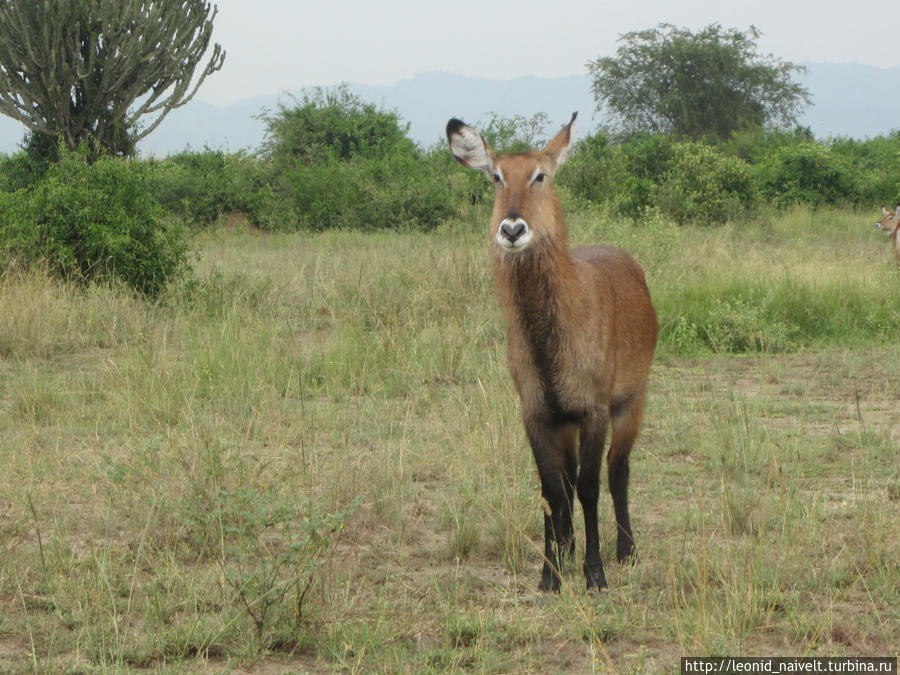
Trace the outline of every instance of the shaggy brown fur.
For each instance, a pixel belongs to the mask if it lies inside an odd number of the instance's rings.
[[[458,120],[449,121],[447,131],[452,151],[461,164],[483,171],[497,184],[491,224],[492,258],[497,292],[506,321],[509,367],[522,404],[523,419],[541,480],[542,494],[549,512],[545,514],[545,560],[540,583],[541,590],[559,590],[560,556],[574,553],[572,514],[576,491],[583,507],[586,532],[584,571],[588,588],[606,588],[607,584],[599,552],[597,509],[602,452],[611,425],[608,474],[618,528],[617,557],[622,562],[634,554],[627,495],[630,451],[641,427],[647,381],[657,337],[657,320],[641,268],[626,252],[612,246],[591,246],[568,250],[566,229],[558,199],[551,188],[553,175],[568,153],[573,137],[574,118],[542,151],[498,157],[478,133]]]

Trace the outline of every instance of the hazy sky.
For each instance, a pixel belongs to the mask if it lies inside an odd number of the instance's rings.
[[[436,3],[425,0],[211,0],[220,9],[214,24],[214,39],[228,51],[223,70],[209,78],[196,98],[221,105],[261,94],[275,94],[315,85],[333,85],[339,83],[392,84],[420,73],[437,70],[492,79],[507,79],[525,75],[554,76],[584,74],[586,61],[614,53],[621,34],[666,23],[694,30],[715,22],[744,31],[753,24],[764,33],[758,43],[760,51],[793,62],[857,63],[882,67],[900,67],[900,2],[894,0],[570,0],[556,3],[527,0],[456,0]]]

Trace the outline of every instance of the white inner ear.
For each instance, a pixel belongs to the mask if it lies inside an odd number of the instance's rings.
[[[569,130],[568,145],[561,150],[558,162],[559,165],[563,164],[570,156],[572,147],[573,147],[575,139],[575,122],[573,121],[570,125]]]
[[[451,152],[468,167],[489,173],[494,161],[486,148],[482,136],[471,127],[463,126],[451,138]]]

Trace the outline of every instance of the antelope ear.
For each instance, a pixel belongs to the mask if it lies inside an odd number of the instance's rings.
[[[446,129],[447,136],[452,154],[460,163],[468,168],[479,170],[490,178],[495,162],[495,155],[490,146],[480,133],[460,120],[453,117],[448,123]]]
[[[553,139],[546,146],[545,151],[555,162],[557,167],[565,162],[568,158],[575,139],[575,120],[578,112],[574,112],[569,123],[561,129]]]
[[[891,215],[889,211],[884,207],[882,206],[881,208],[883,217],[884,216],[888,216]]]

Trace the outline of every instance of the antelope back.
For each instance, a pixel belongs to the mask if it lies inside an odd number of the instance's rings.
[[[495,199],[491,222],[491,238],[500,254],[515,255],[527,250],[537,250],[550,240],[565,245],[566,233],[559,202],[552,188],[553,178],[558,168],[567,158],[574,140],[574,123],[577,114],[573,113],[571,120],[542,150],[522,154],[496,155],[485,139],[476,131],[459,120],[451,119],[447,126],[447,133],[452,153],[463,166],[481,171],[495,184]]]

